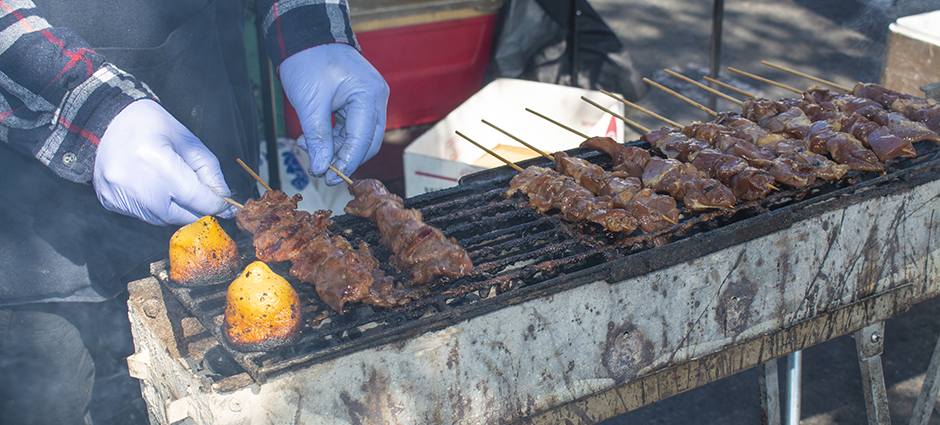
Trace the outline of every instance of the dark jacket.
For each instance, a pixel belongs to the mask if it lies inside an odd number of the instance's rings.
[[[118,2],[91,0],[64,1],[40,0],[11,2],[0,8],[0,139],[0,219],[0,305],[49,300],[96,300],[119,293],[132,271],[166,255],[169,237],[176,228],[151,226],[136,219],[109,212],[101,206],[90,183],[98,141],[113,118],[132,101],[149,97],[158,101],[217,155],[235,200],[242,202],[256,194],[254,181],[234,160],[239,157],[256,169],[259,155],[257,117],[245,51],[246,1],[185,0],[167,1],[134,0]],[[358,47],[350,26],[347,2],[330,3],[307,0],[268,1],[260,3],[267,50],[276,66],[293,53],[322,43],[343,42]]]

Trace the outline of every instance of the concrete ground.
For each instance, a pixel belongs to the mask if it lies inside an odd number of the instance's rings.
[[[940,9],[939,1],[791,0],[725,1],[721,40],[720,79],[749,92],[772,99],[795,96],[791,92],[725,70],[731,66],[802,90],[814,82],[761,64],[763,59],[850,87],[857,82],[879,82],[889,23],[898,17]],[[647,1],[633,0],[588,0],[624,42],[637,72],[706,105],[708,93],[661,71],[667,67],[689,77],[708,74],[713,3],[676,0]],[[866,423],[867,419],[854,339],[846,335],[803,351],[801,423],[816,425]],[[757,369],[753,369],[603,422],[604,425],[637,424],[722,424],[761,423]],[[933,299],[914,307],[911,311],[886,323],[883,363],[893,423],[908,423],[940,330],[940,300]],[[638,104],[680,123],[711,118],[706,113],[658,89],[652,88]],[[651,129],[665,125],[644,113],[630,110],[626,116]],[[715,105],[717,110],[740,110],[736,105],[720,98]],[[777,362],[782,386],[786,360]],[[930,424],[940,424],[940,413],[934,411]]]
[[[900,16],[940,9],[940,1],[866,0],[755,0],[725,2],[720,63],[723,69],[729,65],[800,89],[812,84],[808,80],[759,64],[764,59],[845,85],[879,81],[888,24]],[[707,98],[703,91],[667,75],[661,70],[669,68],[692,77],[708,72],[713,2],[681,0],[588,0],[625,44],[637,72],[706,104]],[[849,335],[803,350],[802,423],[816,425],[866,423],[866,416],[854,341]],[[940,330],[940,300],[934,299],[916,306],[909,312],[887,322],[883,360],[893,423],[907,423]],[[751,370],[603,422],[607,425],[647,423],[668,424],[718,424],[759,423],[760,415],[756,370]],[[92,414],[97,424],[146,424],[147,414],[136,381],[128,377],[124,357],[131,354],[128,328],[103,340],[96,356],[99,371]],[[705,113],[653,87],[638,103],[679,123],[709,119]],[[792,96],[790,92],[722,70],[721,78],[757,95],[772,98]],[[643,113],[628,111],[627,116],[652,129],[664,125]],[[127,322],[120,300],[114,300],[112,319]],[[738,107],[730,102],[718,100],[716,110],[734,110]],[[940,413],[935,412],[931,424],[940,424]],[[785,362],[780,360],[781,380]]]

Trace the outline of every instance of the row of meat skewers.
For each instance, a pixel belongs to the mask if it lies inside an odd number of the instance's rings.
[[[621,145],[609,138],[580,135],[586,139],[580,146],[606,153],[612,158],[612,171],[607,171],[584,160],[557,153],[552,157],[556,170],[533,166],[523,170],[512,164],[521,173],[512,179],[507,195],[519,192],[527,195],[530,206],[542,212],[557,208],[565,220],[594,222],[613,232],[631,233],[638,228],[648,234],[675,224],[679,218],[678,201],[688,213],[713,209],[732,209],[739,200],[760,200],[779,187],[801,189],[810,187],[818,180],[837,181],[850,172],[885,172],[884,163],[917,156],[913,143],[924,141],[940,142],[936,127],[940,120],[940,107],[934,102],[894,92],[876,84],[859,84],[844,95],[817,86],[805,91],[790,89],[801,94],[800,98],[772,101],[741,92],[750,98],[740,101],[703,85],[689,81],[742,105],[742,113],[711,111],[700,105],[695,105],[715,116],[715,120],[682,126],[607,92],[609,96],[670,123],[672,127],[651,131],[583,97],[588,102],[643,132],[642,140],[650,144],[653,153],[638,147]],[[690,102],[694,102],[648,79],[643,80]],[[489,125],[529,147],[534,147],[483,120]],[[530,110],[528,110],[570,131],[574,130]],[[479,146],[476,142],[459,132],[460,136]],[[657,244],[666,242],[658,237]]]
[[[802,93],[800,98],[773,101],[752,96],[740,103],[743,112],[710,112],[716,119],[683,126],[667,120],[671,125],[658,130],[647,129],[611,111],[607,111],[645,133],[640,139],[649,143],[652,149],[622,145],[607,137],[585,137],[581,146],[605,153],[613,159],[610,171],[583,159],[560,152],[551,155],[538,151],[554,161],[554,168],[532,166],[524,169],[505,161],[521,173],[512,178],[506,197],[519,192],[527,196],[529,206],[543,213],[557,209],[564,220],[592,222],[611,232],[623,234],[659,232],[679,224],[683,216],[709,210],[732,210],[742,201],[759,200],[782,188],[810,188],[817,180],[838,181],[851,172],[884,172],[884,163],[917,155],[913,143],[927,140],[940,143],[935,125],[940,121],[940,108],[935,103],[896,93],[876,85],[859,84],[848,94],[838,94],[816,86]],[[345,213],[369,219],[381,235],[380,243],[393,252],[388,262],[398,269],[408,270],[409,282],[399,286],[383,271],[370,246],[361,240],[355,245],[332,230],[331,211],[297,211],[298,195],[289,198],[284,192],[269,190],[258,200],[248,200],[236,215],[238,227],[252,233],[257,259],[267,262],[291,261],[290,275],[314,286],[322,301],[341,314],[346,303],[359,302],[379,307],[395,307],[427,295],[426,285],[440,277],[454,281],[470,273],[474,266],[467,252],[453,239],[423,222],[420,211],[404,208],[403,200],[375,180],[348,181],[355,199],[346,206]],[[536,149],[484,120],[487,124],[526,145]],[[658,245],[669,241],[663,236],[652,239]],[[633,107],[626,99],[607,94]]]

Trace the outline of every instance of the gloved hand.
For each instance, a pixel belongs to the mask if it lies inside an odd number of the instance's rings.
[[[93,182],[99,201],[108,210],[135,217],[154,225],[181,225],[190,223],[205,215],[217,215],[224,218],[233,218],[235,209],[222,198],[230,196],[231,192],[224,180],[218,160],[203,143],[155,101],[144,99],[131,103],[113,119],[100,140],[95,160]]]
[[[294,54],[283,61],[279,68],[281,82],[287,96],[297,113],[304,134],[305,144],[303,148],[309,153],[311,166],[309,172],[315,176],[325,176],[327,185],[335,185],[343,181],[336,173],[328,169],[331,164],[348,177],[364,162],[378,153],[384,134],[389,88],[383,77],[354,47],[340,42],[313,47]],[[332,127],[331,112],[335,116],[336,126]]]

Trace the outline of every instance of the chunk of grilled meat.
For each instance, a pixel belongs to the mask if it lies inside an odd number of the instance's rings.
[[[455,239],[446,237],[440,230],[423,222],[421,213],[414,209],[405,209],[402,198],[389,192],[382,183],[374,179],[361,179],[349,186],[349,192],[356,197],[348,203],[344,210],[348,214],[369,219],[379,230],[381,237],[380,242],[394,253],[388,260],[395,267],[408,270],[412,285],[427,283],[440,275],[455,279],[465,276],[474,266],[465,249],[459,246]]]

